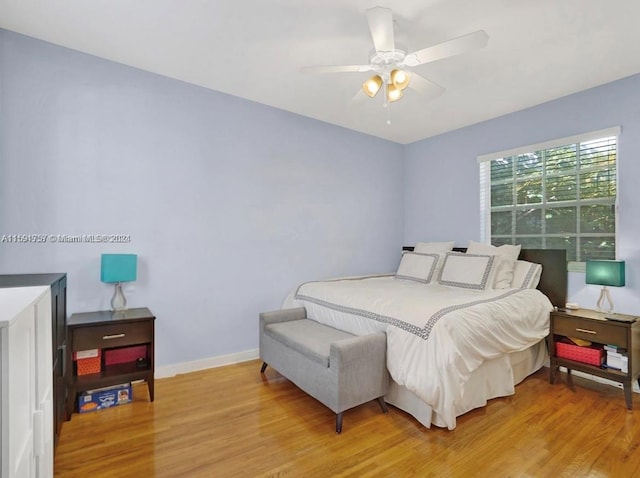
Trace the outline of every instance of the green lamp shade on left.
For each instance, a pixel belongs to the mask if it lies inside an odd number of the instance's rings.
[[[129,282],[137,280],[137,254],[102,254],[101,259],[101,281],[107,283]]]

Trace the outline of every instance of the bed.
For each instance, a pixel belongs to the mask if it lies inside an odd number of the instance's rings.
[[[489,399],[515,394],[515,386],[532,373],[541,368],[547,357],[545,338],[548,333],[550,311],[555,307],[563,307],[566,301],[566,262],[564,250],[519,250],[518,263],[541,266],[536,288],[511,286],[493,289],[490,284],[498,281],[499,255],[467,253],[461,248],[435,254],[411,252],[413,248],[407,247],[397,274],[364,276],[303,283],[284,300],[283,308],[306,307],[309,318],[359,336],[383,330],[387,335],[387,365],[392,379],[391,388],[384,400],[410,414],[427,427],[435,426],[455,429],[457,417],[475,408],[484,406]],[[425,280],[402,276],[403,261],[410,254],[426,264],[433,258],[432,275]],[[474,277],[476,264],[492,262],[492,266],[478,266],[478,280],[490,285],[479,289],[467,285],[467,276]],[[466,285],[447,280],[455,277]]]

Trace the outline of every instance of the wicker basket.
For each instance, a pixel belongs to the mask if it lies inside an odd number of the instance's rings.
[[[581,346],[560,342],[556,342],[556,349],[557,357],[571,360],[596,366],[601,366],[604,361],[604,349],[591,346]]]

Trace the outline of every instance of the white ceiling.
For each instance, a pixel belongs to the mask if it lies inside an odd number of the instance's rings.
[[[631,0],[179,0],[0,0],[0,27],[83,52],[400,143],[408,143],[512,112],[640,72],[640,0]],[[302,74],[302,66],[366,64],[373,45],[364,12],[377,4],[392,9],[396,25],[396,42],[414,51],[482,28],[490,37],[486,49],[416,67],[415,71],[447,89],[440,97],[428,100],[409,89],[402,100],[391,105],[391,125],[386,125],[387,113],[380,97],[350,106],[350,100],[370,73]]]

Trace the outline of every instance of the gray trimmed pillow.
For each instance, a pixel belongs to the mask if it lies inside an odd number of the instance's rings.
[[[445,255],[443,264],[438,277],[438,281],[441,285],[457,287],[476,290],[484,290],[491,289],[495,273],[495,266],[497,262],[495,255],[483,254],[475,254],[450,252]]]
[[[397,271],[396,278],[416,281],[424,283],[429,283],[433,280],[440,259],[440,255],[435,253],[427,253],[405,252],[402,256],[400,264]]]
[[[498,256],[498,260],[496,266],[495,276],[491,288],[498,289],[511,288],[513,281],[515,264],[521,250],[521,245],[503,245],[498,247],[488,244],[480,243],[473,241],[469,241],[467,253],[478,254],[489,254]]]
[[[523,289],[528,288],[535,289],[537,286],[540,280],[542,270],[542,266],[539,264],[521,260],[517,260],[515,265],[512,284],[511,287]]]

